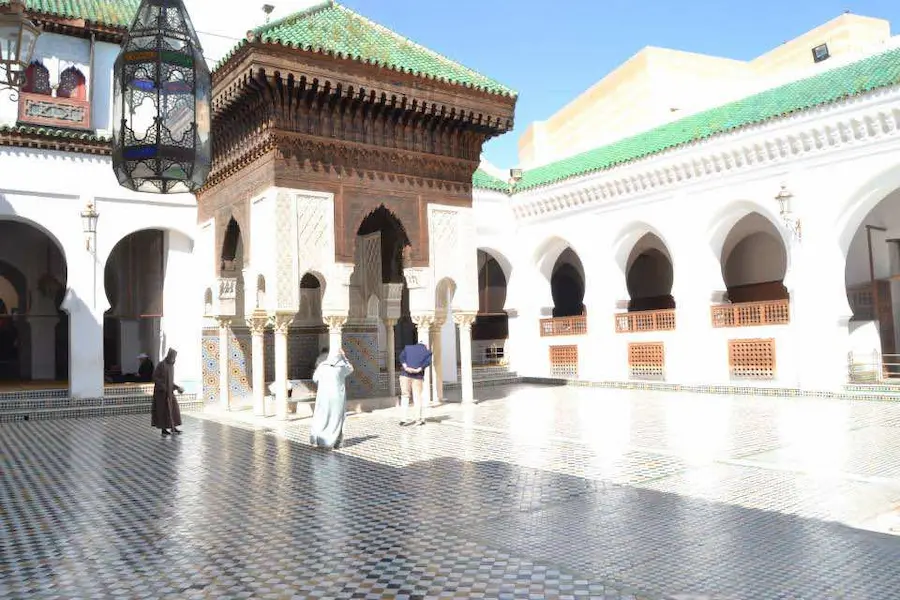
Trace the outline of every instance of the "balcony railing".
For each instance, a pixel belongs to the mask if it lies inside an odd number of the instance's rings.
[[[616,332],[621,333],[651,331],[667,331],[675,329],[675,309],[665,309],[663,310],[637,311],[633,312],[616,314],[615,319]]]
[[[39,126],[86,130],[91,128],[90,104],[86,101],[54,97],[46,95],[23,92],[20,95],[19,104],[18,123]]]
[[[790,320],[789,300],[740,303],[713,306],[711,310],[712,326],[717,328],[775,325],[789,324]]]
[[[575,335],[585,335],[587,332],[587,322],[585,316],[577,316],[573,317],[562,317],[543,319],[540,321],[541,335],[543,337],[566,336]]]

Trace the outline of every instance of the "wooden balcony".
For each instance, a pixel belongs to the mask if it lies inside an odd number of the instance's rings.
[[[28,125],[47,127],[84,130],[90,130],[91,126],[90,104],[86,101],[54,97],[47,95],[21,92],[19,102],[18,123]]]
[[[712,327],[719,328],[777,325],[782,325],[790,323],[790,307],[789,300],[740,303],[720,305],[711,307]]]
[[[540,320],[541,336],[544,337],[566,336],[577,335],[585,335],[587,332],[587,322],[585,316],[578,316],[574,317],[563,317],[544,319]]]
[[[615,324],[617,333],[660,331],[669,331],[675,329],[675,309],[667,309],[663,310],[639,311],[615,314]]]

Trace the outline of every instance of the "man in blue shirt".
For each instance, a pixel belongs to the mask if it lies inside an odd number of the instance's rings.
[[[425,371],[432,365],[432,353],[424,344],[418,343],[405,346],[400,355],[399,359],[401,364],[400,377],[401,403],[402,418],[399,425],[404,426],[414,424],[421,425],[425,424],[423,412],[426,400],[424,396],[424,385]],[[411,394],[418,411],[418,420],[407,420],[407,415]]]

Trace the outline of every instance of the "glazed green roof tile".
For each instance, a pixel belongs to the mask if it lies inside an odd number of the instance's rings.
[[[877,89],[900,84],[900,49],[892,49],[876,55],[765,91],[724,105],[701,112],[619,141],[552,163],[526,171],[514,190],[522,191],[548,185],[572,178],[611,168],[720,134],[759,124],[818,106],[836,102]]]
[[[333,1],[329,0],[309,8],[255,29],[254,33],[263,43],[284,45],[309,51],[325,53],[380,66],[401,72],[475,89],[497,95],[516,96],[516,92],[496,81],[461,65],[378,24]],[[234,50],[217,65],[222,65],[233,54]]]
[[[140,0],[25,0],[27,10],[31,12],[72,19],[81,19],[93,23],[118,28],[128,28],[137,10]],[[7,4],[8,2],[0,0],[0,4]]]
[[[502,180],[490,174],[479,168],[476,171],[473,176],[472,183],[474,188],[507,192],[509,191],[509,185]]]
[[[0,127],[0,134],[5,133],[13,133],[43,137],[61,139],[75,140],[98,143],[111,143],[111,138],[107,136],[99,136],[90,132],[48,127],[41,127],[25,125],[5,125]]]

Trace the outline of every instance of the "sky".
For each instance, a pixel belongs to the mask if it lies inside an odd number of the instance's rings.
[[[744,60],[751,59],[847,11],[892,21],[892,34],[900,33],[900,0],[754,0],[750,2],[729,2],[722,0],[634,0],[456,0],[446,3],[433,0],[339,0],[342,4],[387,27],[462,64],[518,90],[515,130],[486,144],[483,157],[503,169],[517,165],[517,139],[532,121],[544,120],[645,46],[653,45]],[[310,0],[185,0],[198,31],[235,36],[265,20],[261,6],[266,3],[276,6],[273,19],[314,3]],[[207,56],[222,54],[234,44],[234,38],[200,35]]]

